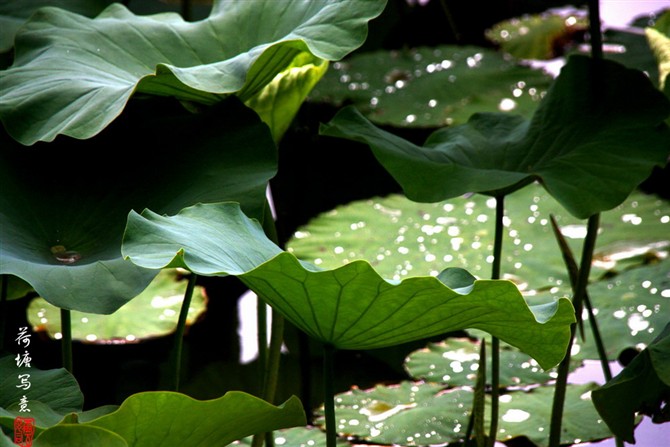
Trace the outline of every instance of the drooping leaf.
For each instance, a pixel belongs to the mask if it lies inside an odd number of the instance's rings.
[[[183,267],[202,275],[236,275],[249,287],[299,328],[315,339],[342,349],[372,349],[420,339],[468,327],[476,327],[491,333],[533,356],[544,369],[554,366],[564,355],[570,323],[574,321],[573,309],[568,300],[561,299],[534,309],[528,308],[517,288],[509,281],[474,281],[468,294],[447,288],[439,279],[430,276],[413,278],[400,282],[384,280],[366,261],[356,261],[329,272],[299,260],[289,253],[283,252],[266,237],[258,223],[247,218],[235,203],[195,205],[185,209],[175,216],[167,217],[145,210],[142,215],[131,211],[123,244],[123,253],[126,258],[145,268]]]
[[[142,293],[110,315],[101,315],[71,311],[71,327],[72,339],[90,343],[109,344],[134,343],[150,338],[164,336],[171,333],[175,330],[187,283],[178,279],[175,271],[164,270],[160,272],[152,282]],[[62,329],[59,309],[38,297],[31,301],[26,311],[28,319],[35,331],[44,331],[52,338],[60,334]],[[206,300],[203,287],[195,286],[187,316],[186,325],[190,327],[205,310]]]
[[[479,111],[496,112],[501,110],[530,116],[552,81],[551,76],[539,70],[521,65],[519,61],[504,57],[500,53],[487,48],[472,46],[440,46],[415,48],[408,50],[367,52],[354,55],[340,62],[336,62],[309,96],[309,101],[337,105],[352,103],[371,121],[378,125],[392,125],[398,127],[438,127],[465,123],[471,114]]]
[[[0,164],[0,273],[19,277],[31,285],[39,295],[57,307],[95,313],[111,313],[136,296],[149,284],[157,272],[139,268],[121,258],[121,238],[129,210],[150,207],[161,212],[174,212],[194,203],[236,199],[250,216],[262,218],[267,183],[276,173],[276,148],[267,128],[254,113],[234,98],[198,114],[190,114],[171,100],[138,100],[109,128],[94,139],[83,141],[63,139],[53,143],[53,150],[24,148],[3,134]]]
[[[180,100],[212,105],[231,93],[246,101],[251,99],[279,74],[292,65],[301,54],[306,52],[324,60],[337,60],[362,44],[367,34],[367,22],[382,12],[385,0],[357,2],[319,0],[307,2],[293,1],[258,1],[220,0],[214,2],[210,16],[198,22],[187,22],[175,13],[164,13],[148,16],[136,16],[119,3],[112,4],[93,20],[56,8],[42,8],[26,22],[16,37],[16,57],[13,66],[0,74],[0,118],[11,135],[27,146],[38,141],[50,141],[60,134],[85,139],[99,133],[121,113],[132,95],[138,93],[175,97]]]
[[[279,406],[274,406],[259,398],[239,391],[230,391],[218,399],[199,401],[182,394],[171,392],[148,392],[135,394],[126,399],[116,411],[81,425],[103,428],[119,435],[130,445],[137,447],[147,447],[159,445],[167,447],[178,447],[188,445],[217,445],[224,446],[250,435],[306,424],[303,407],[299,399],[294,396]]]
[[[401,185],[410,199],[422,202],[434,202],[472,192],[496,195],[507,194],[537,180],[571,213],[580,219],[610,209],[621,203],[639,183],[649,175],[653,166],[665,163],[670,149],[667,127],[661,125],[670,113],[670,103],[643,74],[610,61],[595,61],[582,56],[572,56],[529,122],[519,116],[489,113],[475,114],[467,124],[434,132],[422,147],[376,127],[353,107],[342,109],[331,122],[321,128],[321,134],[364,142],[369,145],[377,158]]]
[[[626,442],[635,443],[634,431],[638,412],[651,416],[656,423],[670,422],[670,416],[668,406],[670,402],[670,323],[660,335],[644,350],[640,353],[624,368],[622,372],[604,385],[593,392],[593,401],[597,410],[614,433]]]

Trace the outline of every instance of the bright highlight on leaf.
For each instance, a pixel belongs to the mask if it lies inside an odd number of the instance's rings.
[[[176,216],[164,217],[147,210],[141,215],[131,211],[122,249],[124,257],[145,268],[183,267],[202,275],[236,275],[251,289],[298,327],[315,339],[342,349],[374,349],[420,339],[468,327],[484,330],[529,354],[545,369],[555,366],[564,356],[571,324],[574,320],[574,311],[568,299],[529,308],[515,285],[508,281],[481,280],[472,282],[470,286],[452,290],[436,277],[415,277],[400,282],[384,280],[366,261],[355,261],[334,270],[324,270],[295,258],[291,253],[283,252],[266,237],[258,223],[246,217],[235,203],[198,205],[184,209]]]

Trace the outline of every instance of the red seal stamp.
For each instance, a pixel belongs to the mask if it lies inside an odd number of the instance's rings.
[[[35,419],[28,417],[16,417],[14,421],[14,443],[20,447],[30,447],[32,446],[35,429]]]

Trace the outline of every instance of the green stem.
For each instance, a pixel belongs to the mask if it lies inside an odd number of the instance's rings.
[[[499,408],[500,363],[500,343],[498,337],[492,337],[491,346],[491,414],[488,444],[490,447],[494,446],[496,440],[498,428]],[[496,198],[495,233],[494,238],[493,257],[491,279],[497,280],[501,278],[502,247],[504,226],[503,222],[505,206],[504,202],[505,196],[501,195]]]
[[[485,411],[485,400],[486,376],[486,340],[482,339],[480,347],[479,359],[479,366],[473,400],[473,409],[474,419],[473,423],[474,427],[476,443],[478,447],[483,447],[487,444],[484,427]]]
[[[576,332],[576,324],[571,325],[571,333],[565,357],[559,365],[555,387],[555,391],[552,406],[552,410],[549,441],[549,447],[558,447],[560,444],[560,438],[562,426],[562,421],[565,398],[567,389],[567,378],[569,373],[571,356],[570,355]],[[581,261],[573,298],[573,304],[577,319],[581,319],[584,297],[586,292],[595,245],[599,226],[600,214],[595,214],[588,219],[587,230],[587,234],[584,242]]]
[[[324,408],[326,428],[326,447],[336,447],[337,436],[335,412],[334,389],[334,353],[335,349],[331,344],[323,344],[323,378],[324,400]]]
[[[67,309],[60,309],[61,327],[61,335],[62,333],[61,343],[62,365],[68,372],[73,373],[72,341],[71,320],[71,312]]]
[[[584,292],[584,302],[597,349],[603,372],[606,381],[611,380],[612,376],[606,352],[597,321],[593,309],[588,292]],[[554,216],[550,214],[550,219],[554,233],[560,248],[568,272],[572,290],[576,290],[576,286],[579,269],[569,245],[562,234]],[[584,337],[581,318],[577,323],[582,331],[582,338]]]
[[[271,308],[272,324],[270,337],[270,344],[268,348],[267,333],[267,307],[264,300],[259,295],[258,300],[257,314],[258,334],[260,388],[263,399],[272,404],[276,394],[281,356],[281,348],[283,341],[285,321],[283,316]],[[271,210],[269,202],[266,201],[264,207],[263,228],[265,233],[275,244],[279,245],[277,230]],[[273,447],[274,439],[272,432],[267,433],[258,433],[252,437],[252,447],[262,447],[264,439],[268,447]]]
[[[181,367],[182,359],[183,337],[187,318],[197,277],[196,273],[191,273],[189,277],[187,286],[181,307],[176,329],[175,334],[173,353],[174,357],[174,370],[173,387],[174,391],[178,391],[180,385]]]
[[[591,46],[591,54],[594,59],[603,59],[602,37],[600,19],[600,9],[599,0],[589,0],[588,4],[589,24],[589,30]]]
[[[440,0],[440,4],[445,15],[450,29],[454,38],[456,44],[460,44],[462,40],[462,36],[458,29],[457,25],[450,8],[449,7],[446,0]]]

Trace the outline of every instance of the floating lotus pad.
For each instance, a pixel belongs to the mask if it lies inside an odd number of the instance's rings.
[[[249,287],[299,328],[315,339],[342,349],[373,349],[406,342],[469,327],[476,327],[493,334],[533,356],[544,369],[555,366],[564,355],[570,325],[574,320],[574,310],[566,298],[529,309],[515,285],[508,281],[473,281],[468,286],[452,290],[435,277],[411,278],[401,282],[384,280],[366,261],[356,261],[334,270],[327,271],[297,259],[289,253],[283,252],[266,237],[258,223],[247,218],[235,202],[188,207],[173,217],[160,216],[146,209],[141,215],[131,211],[123,245],[124,257],[146,268],[183,267],[202,275],[236,275]]]
[[[439,127],[464,123],[472,113],[484,111],[492,112],[503,111],[530,116],[553,80],[551,76],[539,70],[524,66],[518,61],[487,48],[471,46],[440,46],[436,47],[422,47],[405,50],[359,53],[334,64],[310,94],[309,101],[327,103],[339,106],[351,102],[370,120],[379,125],[390,125],[398,127]]]
[[[366,259],[383,276],[397,280],[412,276],[435,275],[447,266],[465,268],[479,277],[489,277],[491,267],[495,209],[495,199],[480,195],[468,195],[434,203],[416,203],[399,194],[386,197],[355,201],[319,215],[297,230],[287,244],[289,252],[324,268],[336,268],[355,259]],[[506,197],[505,202],[503,271],[527,296],[551,289],[555,297],[571,293],[564,263],[551,228],[550,215],[554,216],[574,253],[579,253],[586,233],[585,223],[573,217],[538,184],[532,184]],[[593,281],[605,274],[611,275],[652,260],[666,257],[670,248],[670,202],[635,190],[619,207],[602,214],[592,273]]]
[[[370,443],[407,446],[421,446],[463,441],[469,421],[473,392],[460,388],[447,390],[442,386],[432,383],[404,381],[396,385],[384,386],[380,385],[368,390],[355,389],[335,396],[336,418],[339,422],[337,430],[340,435],[353,437]],[[546,404],[552,400],[554,387],[539,387],[528,392],[518,391],[503,394],[500,399],[500,417],[497,441],[507,441],[517,437],[527,436],[534,444],[544,447],[548,445],[551,405]],[[570,444],[603,439],[613,436],[594,408],[589,395],[596,385],[568,385],[561,443]],[[323,425],[323,418],[318,418],[317,425]]]
[[[588,21],[583,13],[578,14],[575,10],[575,14],[552,14],[548,13],[531,15],[510,19],[494,24],[485,34],[488,39],[499,46],[503,51],[521,59],[536,59],[545,60],[552,59],[562,56],[567,47],[574,46],[574,35],[585,32],[588,27]]]
[[[76,311],[71,311],[71,323],[72,339],[87,342],[105,344],[135,343],[145,339],[167,335],[174,331],[183,301],[186,283],[178,280],[176,270],[165,270],[160,273],[142,293],[110,315],[89,314]],[[51,337],[59,338],[61,329],[60,310],[40,297],[32,300],[27,310],[28,319],[35,331],[44,331]],[[205,312],[207,300],[202,287],[195,286],[185,325],[190,326]]]
[[[450,387],[469,386],[474,387],[479,367],[479,342],[475,340],[450,338],[442,342],[431,343],[425,348],[412,352],[404,362],[404,368],[412,378],[446,385]],[[545,383],[556,378],[556,371],[543,371],[534,359],[505,344],[500,351],[500,362],[501,366],[499,381],[501,387],[511,387]],[[491,377],[490,368],[490,363],[487,363],[487,377]],[[577,366],[577,362],[572,362],[573,369]]]

